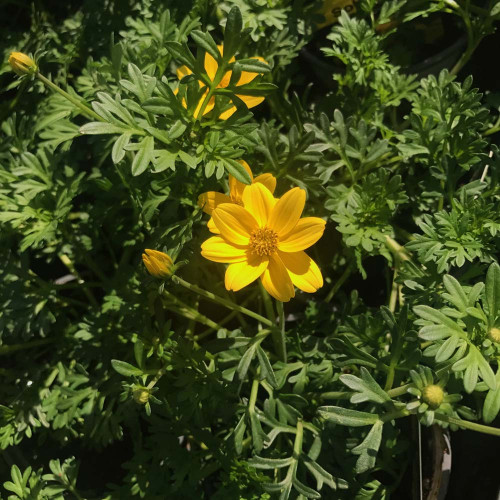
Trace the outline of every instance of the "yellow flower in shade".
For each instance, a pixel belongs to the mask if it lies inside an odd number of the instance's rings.
[[[23,53],[19,52],[12,52],[9,57],[8,61],[11,67],[18,75],[31,74],[36,72],[38,68],[34,60],[27,55]]]
[[[151,275],[157,278],[169,278],[172,274],[173,262],[170,256],[163,252],[155,250],[150,249],[146,249],[142,255],[142,260],[148,271]]]
[[[243,191],[249,186],[237,180],[234,176],[229,175],[229,186],[230,190],[229,195],[213,191],[207,192],[200,195],[198,199],[198,205],[207,214],[212,215],[213,210],[219,205],[223,203],[235,203],[239,205],[243,204],[242,199]],[[276,187],[276,179],[271,173],[264,173],[254,178],[250,167],[247,162],[243,160],[239,160],[250,176],[252,183],[260,183],[267,187],[272,195]],[[218,230],[211,217],[207,226],[212,233],[219,234]]]
[[[325,221],[316,217],[300,218],[305,204],[306,194],[303,189],[293,188],[279,199],[275,199],[270,190],[261,183],[256,182],[245,188],[242,194],[242,205],[231,203],[220,203],[212,212],[213,221],[220,234],[210,238],[202,244],[202,255],[209,260],[229,264],[225,276],[225,289],[237,291],[260,278],[265,289],[275,298],[283,302],[289,301],[295,295],[294,286],[306,292],[313,293],[323,285],[322,275],[317,264],[303,251],[319,240],[324,231]]]
[[[210,80],[214,80],[218,67],[217,61],[207,52],[205,55],[204,64],[205,70]],[[255,107],[263,101],[265,97],[242,95],[236,94],[246,105],[249,108]],[[259,73],[243,71],[236,85],[237,87],[251,82]],[[194,117],[198,119],[204,100],[208,93],[208,89],[203,82],[199,81],[200,88],[205,87],[205,91],[199,101],[194,113]],[[230,70],[225,73],[216,88],[224,88],[228,87],[233,71]],[[193,72],[186,66],[182,66],[177,69],[177,75],[180,80]],[[230,108],[222,112],[219,116],[220,119],[228,119],[237,109],[233,104]],[[204,115],[212,111],[215,105],[215,97],[213,95],[202,113]],[[223,56],[223,45],[218,45],[219,52]],[[251,59],[256,59],[260,61],[265,62],[263,58],[259,57],[254,57]],[[235,61],[234,56],[229,61],[230,64]],[[182,103],[184,107],[188,107],[184,99]]]

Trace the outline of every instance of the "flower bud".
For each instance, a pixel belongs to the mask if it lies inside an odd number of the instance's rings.
[[[8,61],[12,69],[19,75],[32,74],[36,72],[38,68],[34,60],[25,54],[20,52],[12,52],[9,57]]]
[[[136,385],[133,390],[132,393],[134,401],[138,404],[145,404],[149,401],[150,391],[145,387]]]
[[[500,328],[494,327],[492,328],[491,328],[488,335],[489,335],[489,337],[493,342],[500,343]]]
[[[422,396],[424,401],[432,408],[436,408],[440,406],[443,401],[444,397],[444,390],[438,385],[432,384],[425,387],[422,392]]]
[[[142,255],[142,257],[144,264],[151,275],[158,278],[169,278],[172,274],[173,262],[170,256],[163,252],[158,251],[150,249],[146,249]]]

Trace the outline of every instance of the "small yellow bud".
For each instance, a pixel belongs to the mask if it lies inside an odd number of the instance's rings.
[[[35,73],[38,69],[38,68],[34,60],[27,55],[23,53],[19,52],[12,52],[9,57],[8,61],[11,67],[18,75],[31,74]]]
[[[170,256],[163,252],[158,251],[150,249],[146,249],[142,256],[143,261],[149,273],[153,276],[159,278],[166,278],[172,275],[173,262]]]
[[[134,386],[133,393],[132,391],[134,401],[138,404],[145,404],[148,402],[150,394],[149,390],[145,387],[139,386]]]
[[[422,392],[422,396],[424,401],[432,408],[438,408],[443,401],[444,397],[444,392],[442,388],[438,385],[433,384],[425,387]]]
[[[494,342],[500,343],[500,328],[494,327],[490,329],[489,334],[489,338]]]

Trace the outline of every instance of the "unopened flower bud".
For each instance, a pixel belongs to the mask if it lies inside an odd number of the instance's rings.
[[[494,327],[490,329],[489,333],[489,337],[493,342],[500,343],[500,328]]]
[[[173,267],[173,262],[170,256],[163,252],[158,251],[150,249],[146,249],[142,255],[142,257],[144,264],[151,275],[158,278],[167,278],[172,275]]]
[[[134,401],[138,404],[145,404],[149,401],[150,392],[146,387],[140,386],[135,386],[132,392]]]
[[[443,401],[444,397],[444,390],[438,385],[432,384],[425,387],[422,392],[422,396],[424,401],[432,408],[436,408],[440,406]]]
[[[19,75],[32,74],[36,72],[38,68],[34,60],[27,55],[23,53],[19,52],[12,52],[9,57],[8,61],[12,69]]]

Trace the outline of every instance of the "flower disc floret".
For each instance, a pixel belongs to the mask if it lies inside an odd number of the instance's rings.
[[[316,217],[301,218],[305,203],[306,195],[304,189],[292,188],[277,201],[269,189],[259,182],[244,188],[242,195],[242,206],[234,203],[221,203],[212,210],[213,223],[218,235],[208,239],[202,244],[202,255],[209,260],[229,264],[225,277],[225,285],[228,290],[238,291],[259,278],[270,295],[283,302],[289,301],[295,294],[294,286],[308,293],[316,292],[323,284],[323,278],[317,264],[303,251],[319,240],[324,231],[325,221]]]
[[[267,256],[271,255],[277,251],[278,239],[278,235],[274,230],[267,227],[262,228],[257,228],[252,231],[249,243],[249,247],[250,251],[260,256]]]
[[[441,386],[434,384],[432,384],[425,387],[422,391],[422,397],[425,402],[432,408],[436,408],[440,406],[443,401],[444,397],[444,392]]]

